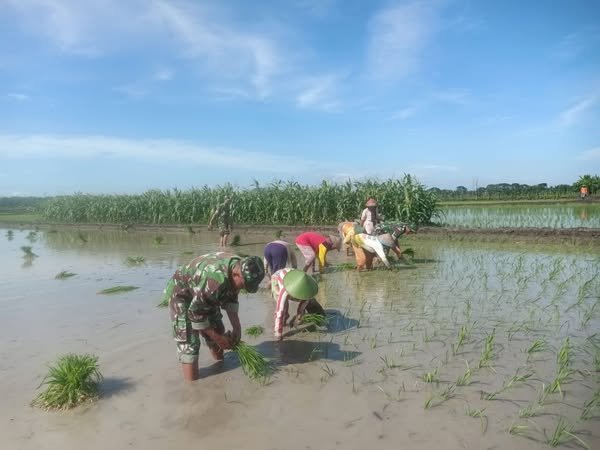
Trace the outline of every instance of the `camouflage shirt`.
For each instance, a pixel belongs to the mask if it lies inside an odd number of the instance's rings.
[[[215,214],[217,219],[217,223],[220,228],[226,228],[231,226],[231,207],[229,203],[224,202],[217,206]]]
[[[184,300],[187,306],[187,315],[194,329],[204,329],[210,326],[209,320],[211,316],[220,315],[220,308],[229,312],[237,312],[239,307],[238,300],[238,293],[229,276],[229,270],[241,257],[223,252],[215,252],[196,257],[188,264],[178,269],[172,277],[165,290],[165,298],[172,298],[177,297]]]

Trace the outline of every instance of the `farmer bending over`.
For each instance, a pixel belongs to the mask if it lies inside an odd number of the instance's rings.
[[[311,266],[313,273],[315,270],[313,265],[318,254],[319,270],[321,273],[327,264],[326,257],[328,251],[334,249],[340,250],[341,244],[341,239],[337,236],[331,236],[327,237],[316,232],[304,232],[297,237],[295,241],[296,245],[303,255],[305,259],[305,264],[303,269],[306,273]]]
[[[373,260],[375,256],[378,256],[388,269],[390,264],[387,258],[386,254],[389,249],[393,250],[399,259],[403,256],[398,243],[399,238],[404,234],[408,234],[410,230],[409,226],[403,225],[394,228],[392,232],[374,236],[369,235],[365,233],[359,233],[354,235],[352,243],[357,266],[357,270],[369,270],[373,268]]]
[[[276,339],[282,340],[284,326],[288,325],[289,313],[289,300],[297,304],[297,311],[295,316],[289,322],[290,327],[301,323],[305,312],[313,314],[319,314],[325,316],[325,312],[321,306],[314,298],[318,291],[318,285],[314,278],[308,274],[300,270],[296,269],[284,268],[274,273],[271,278],[271,291],[276,304],[274,316],[274,335]]]
[[[211,352],[214,359],[219,361],[223,360],[223,351],[231,348],[241,338],[241,326],[238,314],[238,293],[242,288],[251,293],[255,293],[264,276],[263,262],[259,257],[253,256],[243,258],[222,252],[217,252],[196,257],[188,264],[178,269],[169,281],[164,293],[169,299],[169,310],[173,333],[183,371],[184,380],[191,381],[198,379],[198,360],[201,336]],[[221,308],[226,311],[233,330],[226,333],[222,320]]]
[[[264,262],[265,270],[268,275],[272,275],[279,270],[288,267],[297,268],[297,258],[291,246],[291,244],[283,240],[276,240],[266,244],[264,251]]]

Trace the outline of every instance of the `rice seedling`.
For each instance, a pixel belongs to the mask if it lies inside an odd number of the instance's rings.
[[[29,242],[33,243],[37,241],[37,232],[33,231],[30,231],[26,237],[26,238]]]
[[[559,351],[557,355],[557,362],[560,368],[566,368],[570,365],[572,357],[571,352],[572,352],[572,348],[569,337],[567,337],[564,342]]]
[[[546,348],[546,341],[543,339],[539,338],[534,341],[526,351],[528,354],[528,358],[534,354],[539,352],[543,352]]]
[[[65,271],[61,271],[53,278],[58,279],[66,279],[75,276],[76,274],[71,272]]]
[[[253,347],[241,341],[234,346],[233,350],[238,356],[243,372],[250,378],[265,383],[268,381],[273,369],[271,363],[259,352]]]
[[[319,327],[326,327],[328,324],[328,319],[326,316],[319,314],[313,314],[309,313],[303,315],[301,323],[304,324],[312,324]]]
[[[399,364],[394,363],[393,359],[388,357],[387,355],[382,356],[384,357],[380,356],[380,358],[384,364],[384,369],[391,369],[400,368],[403,367]]]
[[[431,393],[427,399],[424,405],[425,409],[429,409],[433,407],[438,406],[449,400],[455,396],[455,384],[450,384],[443,390],[438,393]]]
[[[471,382],[472,372],[469,366],[468,361],[465,361],[466,365],[466,369],[464,373],[457,378],[456,385],[459,386],[466,386],[470,384]]]
[[[594,393],[591,399],[584,403],[580,417],[581,420],[589,420],[594,418],[595,411],[600,411],[600,389],[597,389]]]
[[[23,257],[26,258],[34,258],[38,256],[34,252],[33,254],[32,247],[30,246],[22,246],[20,247],[24,254]]]
[[[129,286],[123,285],[125,286],[117,286],[101,290],[101,291],[97,292],[97,294],[108,295],[121,293],[126,292],[128,292],[139,288],[140,287],[133,286]]]
[[[523,435],[527,433],[529,431],[530,427],[526,425],[521,425],[512,423],[508,429],[509,434],[514,435]]]
[[[163,243],[164,239],[164,237],[159,235],[159,236],[154,237],[154,243],[157,245],[161,245]]]
[[[546,435],[546,431],[544,429],[544,433],[546,437],[546,443],[552,447],[556,447],[564,444],[574,439],[579,445],[589,450],[591,450],[588,444],[580,438],[573,433],[573,426],[567,423],[563,417],[559,417],[559,418],[553,433],[551,436]]]
[[[551,384],[546,387],[546,393],[554,393],[558,392],[562,394],[562,386],[567,380],[574,371],[566,367],[559,367],[558,371],[554,379]]]
[[[487,335],[485,341],[478,367],[481,368],[487,366],[493,357],[493,353],[495,337],[495,327],[491,334]]]
[[[479,418],[481,423],[482,431],[485,434],[488,424],[488,420],[487,415],[483,414],[486,408],[481,409],[471,410],[469,406],[467,406],[466,415],[475,418]]]
[[[536,416],[543,408],[543,405],[541,405],[537,403],[533,403],[523,408],[521,408],[518,413],[519,418],[528,418]]]
[[[14,234],[13,230],[8,230],[6,233],[7,240],[9,241],[13,240],[14,236]]]
[[[426,372],[422,377],[423,381],[427,383],[435,383],[439,382],[439,378],[438,373],[439,368],[437,368],[432,371]]]
[[[508,380],[504,382],[501,388],[495,391],[491,392],[481,392],[481,398],[487,400],[493,400],[500,394],[506,391],[512,387],[516,383],[522,382],[526,382],[533,374],[529,374],[521,375],[516,374]]]
[[[335,374],[335,370],[330,367],[326,362],[325,364],[320,367],[327,377],[328,378],[330,378],[334,376]]]
[[[265,332],[263,326],[259,325],[255,325],[255,326],[248,327],[245,331],[245,333],[249,336],[256,337],[261,335]]]
[[[145,263],[145,258],[142,256],[128,256],[126,259],[126,264],[131,265],[140,265],[144,263]]]
[[[453,344],[452,347],[453,354],[456,355],[458,352],[460,348],[469,338],[471,334],[471,330],[465,325],[462,325],[458,333],[458,336],[456,344]]]
[[[46,389],[33,400],[32,404],[45,409],[70,409],[84,402],[93,400],[98,397],[98,384],[102,378],[98,365],[98,357],[93,355],[85,354],[86,355],[68,354],[59,358],[55,365],[49,367],[48,373],[44,378],[40,387],[46,386]]]
[[[231,246],[240,246],[241,244],[241,238],[239,234],[237,234],[233,236],[233,238],[231,242]]]

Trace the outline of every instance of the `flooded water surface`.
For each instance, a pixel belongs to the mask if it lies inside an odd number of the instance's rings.
[[[386,270],[358,273],[350,269],[320,276],[318,299],[328,312],[328,328],[294,330],[281,344],[272,341],[274,303],[266,288],[253,295],[240,294],[240,315],[243,326],[264,325],[265,335],[243,338],[275,362],[278,369],[267,386],[246,379],[234,354],[228,353],[224,363],[213,364],[205,347],[200,354],[201,380],[186,385],[181,377],[166,310],[155,306],[162,300],[162,289],[176,268],[198,254],[216,250],[217,234],[107,231],[66,231],[0,230],[0,262],[0,376],[0,434],[7,449],[141,447],[148,449],[225,445],[250,449],[365,448],[457,449],[581,447],[600,448],[600,256],[595,249],[513,247],[410,239],[415,259]],[[68,412],[52,413],[29,407],[48,365],[65,352],[97,354],[104,377],[100,401]],[[272,236],[242,234],[238,253],[259,255]],[[111,295],[98,295],[102,289],[128,285],[138,289]],[[353,261],[343,251],[330,256],[332,265]],[[62,270],[76,274],[64,279],[54,279]]]

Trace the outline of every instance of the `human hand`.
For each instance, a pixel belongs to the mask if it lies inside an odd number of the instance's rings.
[[[232,344],[235,345],[239,343],[241,339],[241,330],[232,329],[231,331],[227,331],[225,334],[226,337],[229,338]]]

